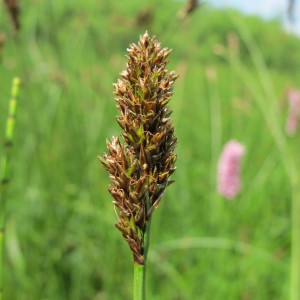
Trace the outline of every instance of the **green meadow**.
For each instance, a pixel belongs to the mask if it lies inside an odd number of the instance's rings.
[[[184,3],[177,1],[79,1],[49,1],[21,0],[21,28],[18,33],[14,32],[8,15],[2,5],[0,12],[0,31],[7,36],[0,53],[0,151],[1,155],[12,80],[17,75],[22,81],[16,117],[15,135],[11,158],[11,177],[7,193],[4,274],[4,299],[29,300],[105,300],[132,299],[132,255],[128,246],[114,226],[117,220],[108,189],[109,180],[107,173],[96,158],[106,152],[106,139],[120,135],[121,130],[114,117],[118,114],[113,93],[113,85],[126,64],[126,48],[148,30],[150,36],[155,35],[164,47],[173,49],[168,67],[180,75],[174,86],[174,95],[170,103],[173,113],[175,133],[178,138],[176,172],[171,176],[176,182],[167,189],[160,205],[153,215],[147,270],[147,299],[205,299],[209,300],[288,299],[290,282],[292,177],[291,167],[299,170],[300,160],[297,156],[299,133],[292,137],[286,136],[285,127],[288,110],[286,94],[289,88],[300,88],[300,39],[283,31],[278,20],[265,21],[253,16],[244,16],[234,10],[217,10],[204,3],[184,20],[178,20],[177,15]],[[235,199],[228,201],[216,192],[217,163],[224,144],[231,139],[237,140],[247,148],[241,165],[242,190]]]

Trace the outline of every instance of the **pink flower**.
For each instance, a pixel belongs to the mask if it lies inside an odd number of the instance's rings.
[[[237,195],[240,190],[241,186],[240,175],[240,161],[245,152],[245,147],[238,142],[234,140],[230,140],[224,147],[221,156],[219,160],[217,173],[218,179],[217,186],[219,194],[223,196],[228,199],[232,199]]]
[[[298,125],[300,114],[300,90],[290,90],[288,93],[289,111],[288,120],[287,118],[286,127],[286,133],[290,135],[294,135],[296,132]]]

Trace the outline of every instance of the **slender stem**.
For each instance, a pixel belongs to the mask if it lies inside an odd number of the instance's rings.
[[[298,169],[297,171],[295,165],[292,169],[292,193],[291,216],[291,272],[290,295],[290,300],[300,300],[300,179],[298,173]]]
[[[145,244],[144,251],[144,267],[143,284],[143,292],[144,298],[142,299],[146,299],[146,280],[147,264],[147,260],[149,247],[150,241],[150,232],[151,220],[151,216],[150,218],[146,223],[146,229],[144,237],[144,246]]]
[[[145,270],[145,266],[139,264],[135,262],[133,264],[134,269],[133,292],[133,299],[136,300],[144,300],[145,298],[144,280]]]
[[[133,295],[134,295],[133,299],[136,300],[145,300],[146,298],[146,272],[147,256],[149,248],[150,240],[150,231],[151,221],[151,217],[150,215],[149,220],[146,221],[146,225],[145,232],[143,237],[144,251],[143,255],[144,259],[144,264],[142,265],[138,264],[134,261],[134,274]],[[151,206],[150,203],[149,194],[150,193],[146,192],[146,209],[147,213],[149,211]]]
[[[5,136],[4,147],[1,159],[0,170],[0,300],[4,299],[3,298],[3,281],[4,249],[5,225],[5,212],[7,188],[9,180],[9,175],[10,159],[11,149],[13,144],[15,121],[15,117],[17,106],[17,99],[20,81],[20,78],[14,78],[12,88],[11,94],[11,98],[9,104],[9,111],[6,124],[6,129]]]
[[[150,235],[150,231],[151,217],[146,223],[146,230],[144,236],[144,263],[145,264],[141,265],[134,261],[133,265],[134,269],[133,292],[133,299],[136,300],[145,300],[146,298],[146,269],[147,257],[149,246]]]
[[[136,300],[145,300],[146,298],[146,271],[147,257],[149,246],[150,238],[150,234],[151,216],[150,218],[146,223],[146,230],[144,236],[144,263],[145,264],[141,265],[136,262],[133,263],[134,270],[133,291],[133,299]]]
[[[151,215],[150,215],[148,220],[146,221],[146,225],[144,237],[144,261],[145,266],[146,266],[148,250],[149,250],[150,238],[150,233],[151,219]],[[145,197],[146,199],[146,215],[147,217],[149,212],[152,208],[150,202],[149,193],[147,190]],[[149,182],[148,183],[149,185]]]

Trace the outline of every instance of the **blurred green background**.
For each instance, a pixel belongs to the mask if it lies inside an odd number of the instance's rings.
[[[0,31],[7,36],[1,51],[0,75],[0,144],[4,143],[4,131],[13,76],[20,76],[22,80],[16,126],[16,135],[12,159],[12,171],[8,197],[5,252],[4,291],[5,299],[59,300],[64,299],[81,300],[132,299],[132,254],[115,227],[116,218],[108,189],[109,180],[106,172],[97,161],[97,156],[106,151],[105,139],[121,133],[114,117],[118,114],[113,97],[113,85],[126,63],[126,48],[148,29],[149,35],[156,35],[162,46],[174,49],[170,58],[169,70],[174,70],[180,75],[171,104],[176,134],[179,140],[177,170],[173,176],[176,181],[166,192],[163,200],[153,216],[147,279],[147,299],[286,299],[289,281],[290,237],[290,191],[289,178],[281,145],[291,141],[285,137],[284,129],[287,113],[286,90],[297,86],[300,76],[300,39],[284,32],[278,20],[263,21],[257,17],[246,17],[235,11],[213,9],[207,4],[200,6],[183,20],[178,19],[177,14],[185,5],[178,1],[96,1],[22,0],[21,5],[21,30],[15,33],[3,5],[0,11]],[[232,201],[226,201],[216,193],[216,167],[223,145],[232,137],[246,146],[247,150],[242,166],[243,189],[238,197]]]

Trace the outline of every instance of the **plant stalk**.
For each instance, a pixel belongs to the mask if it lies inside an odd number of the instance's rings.
[[[137,264],[139,263],[134,262],[134,281],[133,290],[134,300],[145,300],[146,298],[146,274],[147,256],[149,248],[150,240],[150,232],[151,220],[151,216],[148,218],[150,219],[146,221],[146,226],[144,235],[143,239],[144,243],[144,263],[143,265]],[[146,210],[149,211],[150,207],[149,191],[148,193],[147,191],[145,196],[146,200]]]
[[[145,298],[145,287],[144,283],[145,273],[145,265],[141,265],[136,262],[133,263],[134,270],[133,289],[133,299],[136,300],[144,300]]]
[[[145,300],[146,298],[146,272],[147,256],[149,247],[150,239],[150,234],[151,216],[150,218],[146,223],[146,230],[144,236],[144,246],[145,244],[144,253],[144,265],[141,265],[136,262],[133,263],[134,269],[134,276],[133,293],[134,297],[132,298],[135,300]]]
[[[17,100],[20,82],[20,79],[16,77],[13,81],[10,101],[9,104],[9,110],[6,125],[5,137],[3,151],[1,158],[0,171],[0,300],[4,299],[3,298],[3,281],[4,251],[5,224],[5,213],[7,197],[7,189],[9,181],[9,176],[11,150],[13,145],[15,118],[17,106]]]

